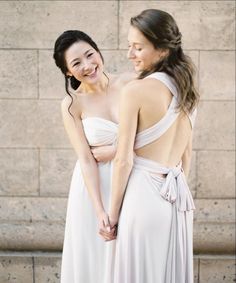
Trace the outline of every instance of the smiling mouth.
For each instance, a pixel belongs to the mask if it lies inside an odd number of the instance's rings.
[[[94,77],[95,76],[97,72],[98,66],[93,70],[93,72],[85,75],[85,76],[90,77]]]

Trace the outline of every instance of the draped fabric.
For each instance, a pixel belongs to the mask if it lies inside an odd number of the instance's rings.
[[[97,218],[87,189],[84,182],[79,160],[78,160],[75,166],[72,178],[68,201],[66,223],[62,258],[61,277],[61,283],[111,283],[111,277],[110,267],[112,267],[112,253],[115,242],[111,242],[107,243],[99,236]],[[89,144],[92,146],[110,145],[116,142],[118,125],[110,121],[96,117],[90,117],[83,120],[84,131]],[[106,210],[108,210],[110,200],[111,182],[111,162],[105,163],[98,163],[100,188],[103,201]]]
[[[170,168],[151,160],[138,156],[134,154],[134,165],[127,186],[119,221],[116,248],[114,271],[114,283],[193,283],[193,248],[192,244],[193,230],[192,226],[193,218],[194,203],[183,172],[181,160],[177,166]],[[166,73],[157,73],[147,76],[159,80],[169,89],[173,96],[171,103],[164,117],[158,122],[149,128],[137,134],[135,142],[135,149],[140,148],[158,139],[171,127],[178,117],[179,113],[176,108],[178,101],[178,92],[173,80]],[[193,128],[196,114],[196,110],[188,117]]]
[[[63,249],[61,276],[61,283],[189,283],[193,283],[193,268],[192,227],[194,203],[181,166],[181,162],[175,167],[169,168],[151,160],[138,156],[134,154],[134,165],[128,182],[119,220],[117,241],[107,242],[99,237],[97,219],[87,190],[84,183],[79,161],[77,161],[72,178],[68,202],[64,244]],[[139,148],[156,140],[167,131],[175,121],[179,114],[176,110],[178,98],[178,92],[172,79],[166,73],[155,73],[149,76],[158,79],[168,87],[173,95],[172,101],[166,114],[158,123],[138,134],[135,141],[135,149]],[[84,131],[89,144],[93,146],[100,146],[112,144],[116,144],[117,140],[118,125],[105,119],[97,117],[88,117],[83,120]],[[112,163],[98,163],[100,188],[105,209],[108,211],[110,199]],[[189,117],[192,127],[193,127],[196,114],[196,110]]]

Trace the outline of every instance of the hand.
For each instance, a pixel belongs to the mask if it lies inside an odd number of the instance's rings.
[[[101,211],[98,215],[99,229],[99,233],[106,241],[111,239],[112,238],[111,234],[112,235],[111,231],[112,231],[109,220],[109,218],[106,212],[105,211]],[[102,230],[102,234],[101,232]]]
[[[116,151],[116,146],[114,145],[110,145],[106,146],[101,146],[91,147],[91,151],[93,155],[97,162],[106,162],[110,161],[114,158]]]
[[[109,230],[105,229],[100,229],[99,233],[105,240],[106,241],[110,241],[116,239],[117,235],[118,221],[119,220],[111,220],[109,221],[110,227],[110,229]]]

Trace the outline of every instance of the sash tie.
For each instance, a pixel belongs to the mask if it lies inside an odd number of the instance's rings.
[[[148,173],[147,177],[150,177],[154,182],[154,186],[159,189],[161,197],[172,204],[172,217],[168,252],[166,266],[166,274],[163,283],[193,283],[193,269],[192,262],[193,258],[192,235],[192,228],[193,214],[192,212],[195,208],[194,202],[183,171],[181,162],[175,167],[165,167],[158,163],[141,157],[135,156],[134,163],[135,168],[147,171]],[[164,175],[166,176],[163,180],[160,188],[160,175]]]
[[[182,212],[187,211],[194,210],[195,208],[194,202],[184,175],[181,165],[178,166],[173,168],[168,169],[167,175],[163,184],[160,191],[160,194],[163,198],[171,203],[175,203],[176,202],[177,209]]]

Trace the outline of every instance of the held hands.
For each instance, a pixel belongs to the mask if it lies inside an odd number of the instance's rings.
[[[105,241],[110,241],[116,239],[117,233],[117,225],[118,221],[116,221],[109,219],[109,218],[105,211],[101,213],[98,218],[99,222],[99,234],[103,237]]]
[[[91,151],[93,155],[97,162],[106,162],[111,161],[114,157],[116,153],[116,146],[114,145],[110,145],[106,146],[103,146],[91,147]]]

